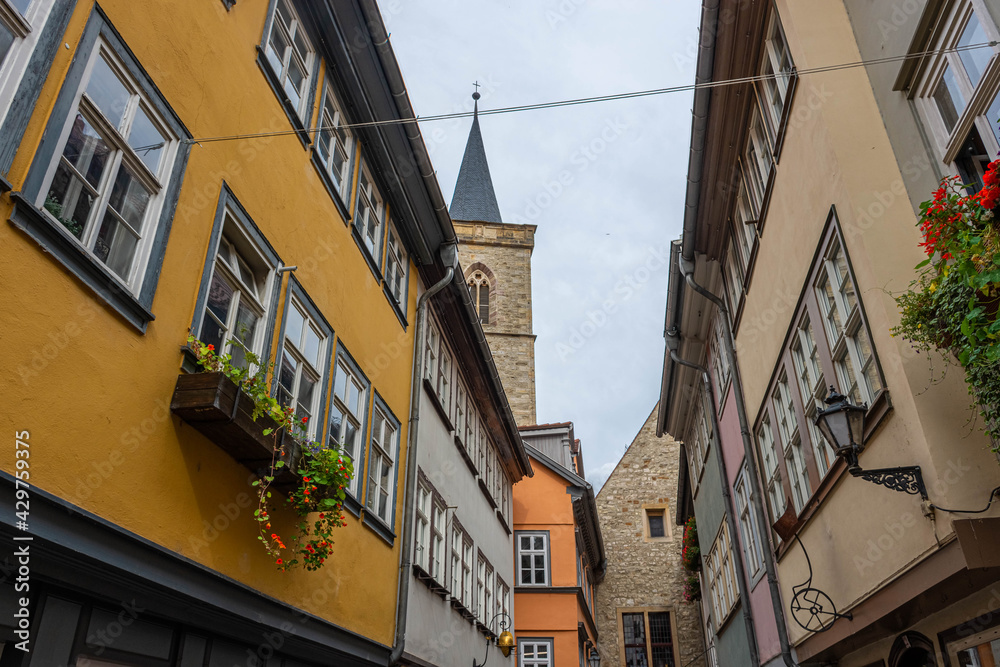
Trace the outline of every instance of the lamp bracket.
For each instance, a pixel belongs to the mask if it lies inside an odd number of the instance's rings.
[[[892,490],[912,495],[919,495],[924,501],[929,499],[919,466],[908,466],[867,470],[855,466],[849,468],[850,475],[880,485]]]

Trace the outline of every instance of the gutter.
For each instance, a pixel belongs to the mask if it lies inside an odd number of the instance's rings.
[[[705,367],[683,359],[678,354],[680,339],[679,333],[675,327],[665,333],[665,337],[670,359],[678,364],[692,369],[700,373],[703,381],[706,395],[709,400],[714,442],[715,455],[721,478],[722,493],[727,511],[725,519],[731,536],[739,536],[735,518],[737,514],[736,509],[729,486],[729,478],[722,450],[721,439],[717,417],[717,401],[708,371]],[[741,575],[737,579],[741,602],[741,610],[749,641],[751,665],[760,665],[760,659],[752,609],[746,577]],[[731,548],[738,571],[745,574],[742,549]]]
[[[408,429],[403,524],[400,552],[399,580],[397,588],[395,638],[388,665],[399,664],[405,645],[411,564],[411,552],[417,471],[417,434],[420,409],[421,384],[424,363],[423,350],[427,318],[426,309],[429,299],[442,290],[453,280],[457,263],[457,244],[451,243],[439,247],[440,259],[447,268],[444,277],[424,292],[417,300],[415,323],[415,343],[414,360],[411,383],[411,399]]]

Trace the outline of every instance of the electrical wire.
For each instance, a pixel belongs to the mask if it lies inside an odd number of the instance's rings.
[[[989,510],[993,501],[1000,493],[1000,485],[992,490],[985,508],[978,510],[965,510],[947,509],[933,504],[929,505],[933,508],[943,512],[950,513],[973,514],[980,514]]]
[[[788,78],[788,75],[769,74],[744,77],[623,93],[539,103],[477,111],[481,116],[530,111],[676,93],[741,85],[780,78]],[[473,111],[458,112],[408,118],[380,120],[329,126],[278,131],[218,136],[184,140],[185,144],[198,144],[299,134],[313,134],[318,132],[413,124],[471,117],[477,112]],[[930,50],[901,55],[795,70],[791,76],[799,76],[823,73],[922,58],[945,53],[958,52],[998,46],[997,40],[975,44]]]

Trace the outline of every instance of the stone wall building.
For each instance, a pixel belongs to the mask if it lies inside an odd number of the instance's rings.
[[[459,260],[513,413],[519,427],[536,424],[534,352],[535,336],[532,331],[531,262],[536,226],[503,223],[492,183],[477,115],[473,122],[450,210],[459,244]]]
[[[597,496],[598,515],[608,555],[606,575],[596,590],[596,620],[600,638],[602,667],[646,666],[651,667],[706,667],[700,605],[683,602],[685,572],[681,564],[683,526],[672,525],[675,512],[672,503],[677,496],[677,487],[680,444],[672,439],[656,437],[656,411],[655,407]],[[626,662],[626,640],[630,659]]]

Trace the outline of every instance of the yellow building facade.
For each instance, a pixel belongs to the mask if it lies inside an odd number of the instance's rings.
[[[126,1],[0,0],[0,24],[19,31],[0,60],[3,100],[0,135],[0,235],[8,257],[0,265],[5,301],[0,336],[4,350],[3,419],[10,440],[0,455],[0,496],[13,508],[18,475],[31,486],[26,531],[5,515],[0,527],[5,556],[30,536],[30,587],[15,589],[17,562],[5,561],[0,593],[5,602],[28,598],[29,625],[0,620],[3,665],[207,664],[386,664],[393,644],[417,293],[422,271],[443,274],[437,250],[451,228],[415,124],[378,127],[357,124],[412,115],[375,3],[209,1],[189,4]],[[308,420],[311,439],[340,447],[354,459],[355,471],[331,560],[319,571],[279,572],[257,539],[255,467],[235,461],[225,436],[210,438],[170,410],[178,378],[196,369],[186,346],[189,333],[222,349],[235,337],[276,367],[271,390]],[[20,663],[6,662],[26,636],[32,644]],[[277,510],[273,522],[290,533],[295,516]]]

